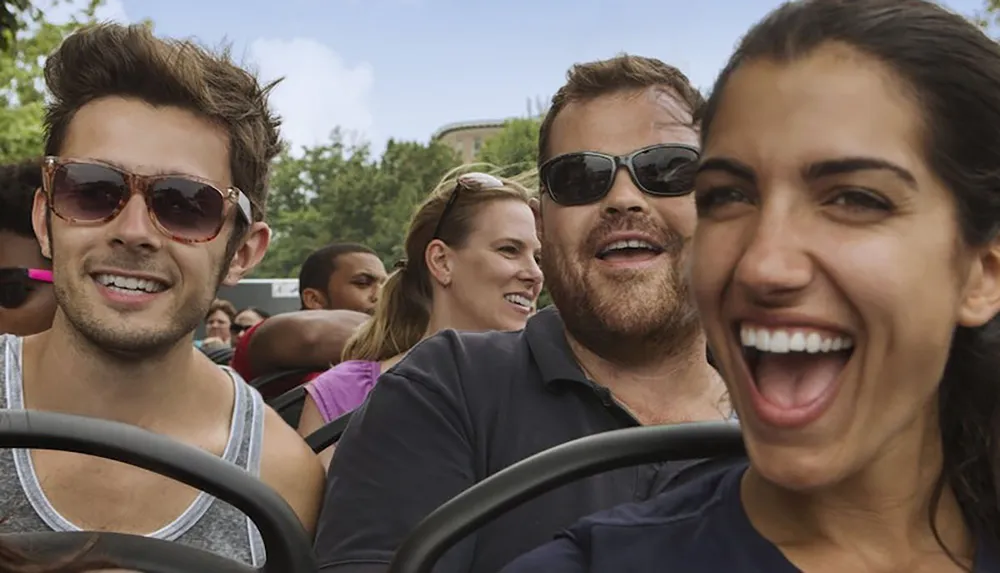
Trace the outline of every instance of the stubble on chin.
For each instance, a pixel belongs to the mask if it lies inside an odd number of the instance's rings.
[[[586,265],[569,265],[558,255],[543,258],[549,291],[569,334],[580,343],[597,354],[625,361],[641,360],[653,355],[670,354],[688,346],[690,341],[697,336],[700,327],[696,310],[680,269],[680,261],[674,261],[668,266],[656,269],[610,274]]]

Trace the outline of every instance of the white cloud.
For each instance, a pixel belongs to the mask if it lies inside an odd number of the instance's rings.
[[[348,132],[355,132],[372,141],[375,122],[370,107],[370,99],[374,81],[374,74],[370,64],[364,63],[351,67],[330,48],[315,40],[306,38],[298,38],[290,40],[260,39],[253,42],[250,51],[262,81],[268,81],[281,77],[285,78],[272,94],[271,103],[283,118],[282,134],[296,152],[303,146],[310,146],[327,142],[332,129],[339,127]]]

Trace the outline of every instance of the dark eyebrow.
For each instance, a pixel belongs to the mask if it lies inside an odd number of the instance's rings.
[[[805,179],[810,180],[837,175],[869,170],[883,170],[891,172],[911,186],[916,188],[917,182],[912,173],[904,168],[885,160],[867,157],[849,157],[840,159],[817,162],[806,167],[803,173]],[[721,171],[744,180],[750,183],[756,183],[756,175],[748,165],[730,158],[710,158],[702,161],[698,168],[697,173],[708,171]]]
[[[869,170],[881,170],[891,172],[915,189],[917,185],[916,179],[912,173],[904,168],[888,161],[882,159],[866,157],[848,157],[840,159],[818,162],[807,167],[804,172],[804,178],[809,179],[816,179],[831,176]]]
[[[752,168],[745,164],[734,159],[718,157],[705,159],[698,165],[696,175],[708,171],[721,171],[752,183],[756,183],[756,176]]]

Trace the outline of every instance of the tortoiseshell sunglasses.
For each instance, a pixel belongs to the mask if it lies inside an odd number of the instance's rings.
[[[152,222],[164,234],[179,242],[196,243],[211,241],[220,233],[233,205],[248,224],[252,221],[251,201],[242,191],[234,187],[221,190],[209,181],[188,175],[139,175],[99,161],[48,156],[43,163],[43,189],[53,214],[71,223],[88,224],[106,223],[116,217],[135,193],[143,195]]]

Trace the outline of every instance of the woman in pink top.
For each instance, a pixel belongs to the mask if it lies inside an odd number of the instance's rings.
[[[406,352],[420,341],[445,328],[467,331],[520,330],[533,312],[543,282],[538,263],[540,244],[536,234],[530,191],[515,181],[481,173],[467,173],[444,181],[415,211],[405,241],[406,260],[401,262],[385,283],[372,320],[362,326],[345,347],[342,362],[306,385],[308,394],[299,425],[300,435],[307,436],[330,421],[360,405],[374,385],[380,373],[402,359]],[[332,447],[322,456],[327,464],[332,454]]]

